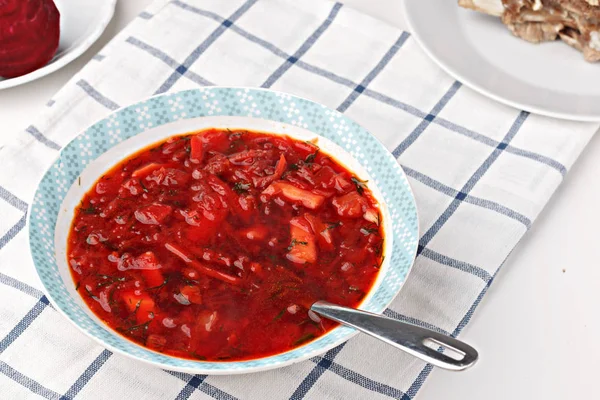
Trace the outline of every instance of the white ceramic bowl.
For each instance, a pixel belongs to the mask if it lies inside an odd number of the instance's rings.
[[[302,140],[316,139],[321,150],[332,155],[360,178],[369,181],[369,187],[380,205],[386,239],[384,263],[373,287],[360,306],[363,310],[381,313],[398,293],[413,263],[418,241],[418,225],[414,198],[403,172],[391,154],[372,136],[357,124],[337,112],[307,100],[267,90],[212,87],[155,97],[120,110],[89,128],[63,149],[60,156],[41,181],[29,213],[30,245],[37,271],[53,304],[79,329],[111,350],[162,368],[191,373],[214,374],[228,374],[252,372],[284,366],[318,355],[346,341],[356,333],[352,328],[338,327],[309,343],[281,354],[248,361],[230,362],[206,362],[175,358],[146,349],[113,332],[90,311],[76,291],[70,273],[65,251],[74,210],[83,196],[104,172],[132,153],[171,136],[205,128],[242,128],[287,135]],[[249,98],[254,102],[250,113],[245,105]]]

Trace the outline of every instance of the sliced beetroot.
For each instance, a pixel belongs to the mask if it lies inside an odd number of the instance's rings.
[[[11,78],[21,76],[34,71],[46,65],[54,56],[58,48],[60,33],[60,14],[52,0],[0,0],[0,77]]]

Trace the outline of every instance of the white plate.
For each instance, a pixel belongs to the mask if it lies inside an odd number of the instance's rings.
[[[429,56],[453,77],[475,90],[498,101],[527,111],[558,118],[583,121],[600,121],[600,63],[592,64],[585,62],[581,53],[560,41],[536,45],[515,37],[497,18],[459,7],[458,0],[404,0],[404,9],[410,31]]]
[[[8,79],[0,78],[0,90],[20,85],[45,76],[63,67],[83,54],[103,33],[113,16],[117,0],[54,0],[61,15],[61,27],[59,48],[54,58],[44,67],[20,77]]]

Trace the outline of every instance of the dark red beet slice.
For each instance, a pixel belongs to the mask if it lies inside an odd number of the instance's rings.
[[[58,48],[60,33],[60,14],[52,0],[0,0],[0,77],[9,78],[21,76],[36,70],[46,65],[54,56]]]

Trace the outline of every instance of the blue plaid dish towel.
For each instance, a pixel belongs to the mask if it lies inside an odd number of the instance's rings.
[[[3,399],[386,399],[413,399],[433,367],[362,334],[319,357],[292,366],[257,374],[234,376],[198,376],[168,372],[137,363],[100,347],[73,327],[48,303],[27,253],[26,212],[39,180],[64,145],[88,126],[118,108],[159,93],[175,91],[206,85],[248,86],[270,88],[305,97],[341,111],[375,134],[396,157],[409,177],[419,207],[421,235],[417,262],[402,291],[384,314],[455,336],[466,326],[501,265],[536,218],[599,125],[559,121],[530,114],[495,103],[462,86],[434,65],[422,52],[410,34],[336,3],[323,0],[157,0],[77,74],[49,103],[24,132],[0,139],[0,385]]]

